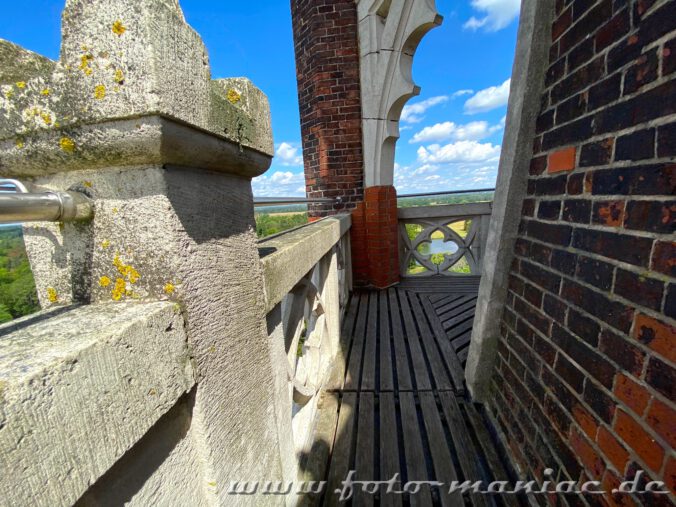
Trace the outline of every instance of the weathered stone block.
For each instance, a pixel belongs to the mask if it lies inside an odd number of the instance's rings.
[[[151,426],[176,403],[179,397],[194,385],[195,377],[182,317],[172,303],[101,305],[45,311],[0,327],[0,403],[0,498],[11,505],[70,505],[148,431]]]

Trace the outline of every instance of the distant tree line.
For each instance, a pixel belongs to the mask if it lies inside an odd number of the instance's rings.
[[[264,213],[256,214],[256,228],[258,237],[262,238],[308,223],[308,212],[302,212],[300,213],[278,214],[270,214]]]
[[[0,324],[34,312],[40,309],[33,276],[26,254],[21,227],[0,228]]]

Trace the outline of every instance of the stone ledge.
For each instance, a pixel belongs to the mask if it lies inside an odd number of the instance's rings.
[[[46,130],[22,137],[19,144],[14,140],[0,140],[0,171],[4,176],[23,177],[33,177],[69,171],[110,167],[153,165],[165,165],[194,167],[248,177],[254,177],[264,173],[270,167],[271,157],[258,151],[240,145],[211,133],[163,116],[147,116],[139,118],[114,120],[90,125],[83,125],[65,130]],[[69,143],[66,150],[64,143]]]
[[[0,495],[11,505],[71,505],[130,448],[176,403],[177,399],[195,384],[194,373],[182,317],[171,302],[127,303],[51,309],[0,327]]]
[[[323,219],[312,224],[266,239],[259,241],[259,250],[262,256],[261,261],[264,277],[266,304],[266,313],[273,309],[284,297],[340,239],[351,228],[351,215],[344,214]]]

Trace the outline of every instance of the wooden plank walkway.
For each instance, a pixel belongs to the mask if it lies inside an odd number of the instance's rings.
[[[400,482],[394,489],[401,490],[408,481],[439,481],[447,485],[454,481],[484,481],[484,487],[492,480],[510,480],[509,468],[501,458],[490,426],[478,407],[468,401],[465,391],[462,358],[466,356],[476,300],[476,292],[418,291],[410,287],[354,293],[344,319],[341,340],[343,362],[337,364],[320,402],[320,413],[316,439],[326,459],[309,456],[301,464],[304,479],[328,482],[323,497],[309,495],[302,501],[303,505],[408,506],[476,506],[523,505],[521,498],[456,492],[449,493],[448,488],[422,485],[416,494],[386,494],[384,485],[374,494],[363,493],[357,486],[351,502],[340,503],[336,491],[351,470],[356,471],[353,480],[389,481],[396,473]]]

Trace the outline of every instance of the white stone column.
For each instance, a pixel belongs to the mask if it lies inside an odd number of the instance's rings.
[[[186,436],[192,458],[183,460],[191,467],[181,473],[199,477],[199,491],[193,491],[194,505],[260,504],[261,497],[227,495],[230,480],[283,480],[280,440],[291,421],[277,421],[273,371],[266,330],[263,283],[254,224],[251,179],[268,169],[273,152],[268,99],[246,79],[211,80],[207,52],[198,34],[186,24],[176,0],[68,0],[63,15],[63,41],[60,59],[43,72],[3,84],[0,96],[0,165],[2,174],[20,179],[34,188],[81,191],[93,198],[95,219],[85,224],[34,224],[23,228],[42,306],[49,307],[75,302],[96,305],[165,300],[175,302],[183,314],[198,381]],[[137,496],[157,504],[171,504],[179,484],[152,478],[161,487],[150,496]],[[270,504],[283,502],[277,497],[265,497]]]
[[[429,30],[441,24],[443,18],[438,14],[434,0],[357,0],[358,4],[362,111],[363,142],[365,171],[364,176],[365,187],[393,185],[395,148],[399,135],[399,122],[403,107],[409,99],[420,93],[420,88],[413,83],[412,72],[413,57],[420,42]]]

